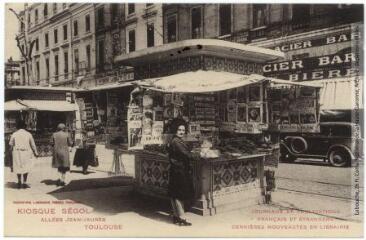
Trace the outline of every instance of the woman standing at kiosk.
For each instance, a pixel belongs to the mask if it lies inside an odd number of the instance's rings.
[[[184,226],[188,226],[193,225],[184,218],[185,209],[184,208],[184,203],[189,200],[193,199],[193,185],[191,173],[190,168],[190,161],[193,157],[191,153],[188,148],[187,144],[182,139],[186,132],[186,124],[184,120],[179,119],[175,119],[172,123],[171,131],[174,135],[170,143],[169,148],[169,155],[170,165],[169,180],[168,193],[171,199],[172,208],[173,212],[173,223],[179,225]]]

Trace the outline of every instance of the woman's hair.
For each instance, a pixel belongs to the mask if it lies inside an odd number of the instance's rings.
[[[26,129],[26,125],[24,121],[22,120],[18,120],[16,125],[17,129]]]
[[[176,134],[179,127],[180,126],[185,126],[185,129],[187,133],[188,128],[187,130],[187,125],[186,121],[183,121],[185,120],[178,118],[174,118],[176,119],[173,119],[171,123],[170,130],[172,134]]]

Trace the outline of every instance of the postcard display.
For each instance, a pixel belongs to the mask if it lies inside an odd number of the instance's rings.
[[[295,87],[273,88],[269,92],[270,127],[269,125],[271,131],[291,132],[315,132],[319,131],[318,125],[319,119],[319,107],[318,103],[319,95],[319,91],[315,88],[301,86],[303,87]]]

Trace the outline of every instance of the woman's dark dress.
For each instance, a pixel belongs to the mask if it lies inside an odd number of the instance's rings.
[[[169,147],[170,170],[169,177],[168,193],[171,198],[175,198],[181,200],[191,200],[194,194],[192,177],[190,173],[190,160],[192,160],[192,155],[188,147],[185,142],[181,139],[175,135],[172,140]]]
[[[87,168],[89,165],[93,165],[93,164],[95,161],[95,145],[90,145],[92,146],[85,146],[87,147],[77,149],[74,158],[73,165],[79,167]]]

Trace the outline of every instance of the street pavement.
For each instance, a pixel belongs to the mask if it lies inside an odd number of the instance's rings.
[[[276,178],[278,189],[283,190],[295,191],[301,193],[306,193],[327,196],[344,199],[354,199],[354,187],[357,179],[361,190],[364,185],[363,176],[363,165],[358,167],[351,167],[341,168],[324,165],[312,162],[313,163],[305,162],[300,162],[296,163],[280,163],[277,171],[276,172]],[[361,192],[360,199],[363,200],[363,192]]]
[[[359,215],[355,215],[355,208],[356,204],[353,200],[303,192],[288,190],[283,187],[281,181],[278,182],[277,189],[272,195],[272,203],[252,206],[247,208],[211,216],[200,216],[188,212],[186,217],[194,224],[189,227],[176,226],[171,223],[169,202],[139,195],[133,192],[133,178],[128,176],[115,176],[107,169],[113,169],[110,161],[107,165],[99,156],[100,166],[89,170],[88,175],[83,175],[80,169],[72,167],[65,187],[56,187],[56,181],[58,177],[57,170],[51,168],[51,158],[39,158],[35,161],[33,169],[29,176],[30,189],[16,189],[16,177],[7,166],[5,170],[5,236],[47,236],[51,237],[64,236],[83,236],[106,237],[111,236],[128,237],[279,237],[283,236],[326,237],[342,236],[347,237],[360,237],[362,233],[362,223],[363,209],[360,209]],[[57,214],[26,214],[21,210],[26,208],[53,209]],[[278,172],[282,177],[285,170],[280,165]],[[131,164],[127,164],[126,172],[132,172]]]

